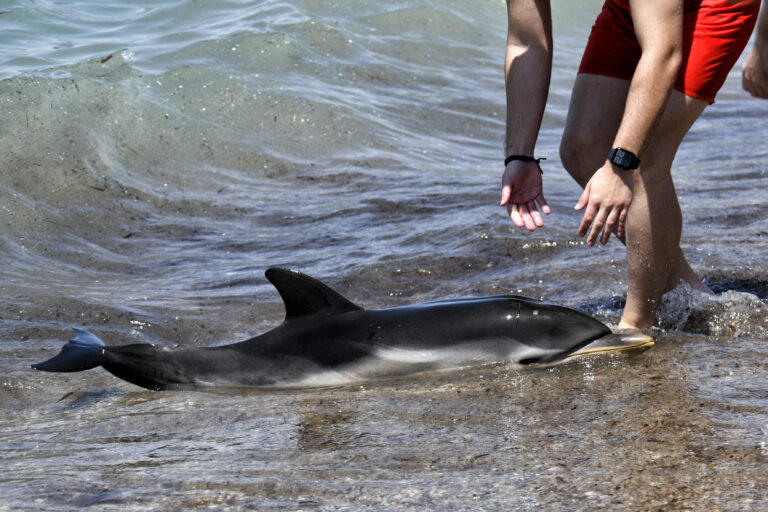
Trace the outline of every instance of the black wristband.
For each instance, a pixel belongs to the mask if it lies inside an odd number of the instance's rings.
[[[530,156],[524,155],[509,155],[504,162],[505,168],[510,162],[514,161],[535,162],[539,169],[540,173],[544,174],[541,168],[540,163],[542,160],[546,160],[546,158],[535,158]]]

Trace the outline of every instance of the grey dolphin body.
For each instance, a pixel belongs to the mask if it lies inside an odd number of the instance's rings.
[[[286,311],[285,321],[276,328],[243,342],[219,347],[167,349],[145,343],[111,347],[89,332],[77,329],[77,336],[66,344],[55,358],[31,366],[41,371],[74,372],[101,366],[119,378],[149,389],[189,389],[210,386],[251,386],[274,387],[328,385],[503,361],[525,364],[558,362],[581,353],[652,345],[648,336],[623,340],[610,335],[610,329],[599,321],[575,310],[515,295],[502,295],[478,298],[440,301],[380,310],[364,310],[314,278],[292,271],[272,267],[265,274],[283,298]]]

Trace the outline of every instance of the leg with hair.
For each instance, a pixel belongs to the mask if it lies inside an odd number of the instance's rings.
[[[630,283],[626,308],[620,327],[648,327],[655,323],[655,311],[662,293],[684,282],[699,290],[709,291],[693,271],[679,248],[682,219],[670,173],[671,165],[678,146],[690,127],[706,106],[705,102],[688,97],[676,91],[672,91],[666,110],[648,150],[641,156],[642,162],[640,170],[636,172],[634,198],[627,225],[629,239],[628,256]],[[583,188],[594,173],[604,162],[621,120],[630,81],[582,72],[576,79],[560,151],[563,165]]]
[[[679,246],[682,228],[682,217],[671,175],[671,166],[680,143],[694,122],[703,111],[707,103],[673,90],[668,99],[663,116],[642,158],[641,166],[635,173],[634,197],[627,220],[627,257],[629,272],[629,286],[626,305],[619,327],[634,328],[645,328],[653,326],[657,320],[655,314],[663,293],[684,279],[696,288],[708,290],[695,275],[685,259]]]

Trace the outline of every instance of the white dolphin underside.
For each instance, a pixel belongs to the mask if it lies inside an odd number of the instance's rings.
[[[398,347],[381,347],[370,357],[342,369],[319,372],[286,386],[307,387],[316,387],[345,385],[370,380],[471,367],[487,364],[508,363],[522,369],[533,365],[517,365],[516,361],[544,356],[555,355],[556,351],[549,351],[534,347],[519,349],[505,358],[499,359],[498,354],[472,344],[441,349],[422,350],[406,349]],[[651,337],[639,332],[619,334],[610,334],[592,342],[571,354],[556,362],[532,366],[552,366],[562,364],[587,356],[633,351],[640,351],[652,347],[654,342]]]

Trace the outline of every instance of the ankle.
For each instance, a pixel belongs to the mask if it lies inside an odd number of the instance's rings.
[[[617,326],[618,329],[635,330],[641,330],[648,329],[654,326],[656,322],[655,316],[649,319],[645,318],[633,317],[625,312]]]

